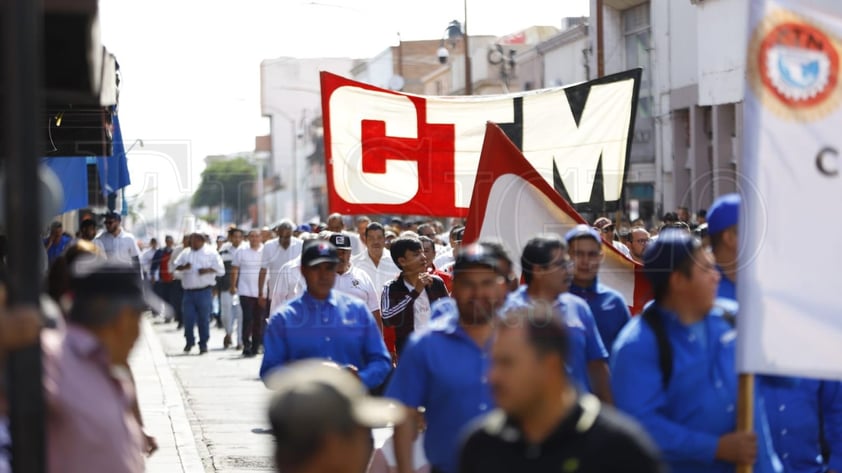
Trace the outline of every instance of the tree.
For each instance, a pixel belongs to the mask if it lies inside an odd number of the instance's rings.
[[[214,162],[208,165],[201,175],[201,183],[193,196],[191,204],[193,208],[204,207],[214,207],[231,208],[233,212],[235,221],[240,221],[247,217],[249,205],[255,202],[253,190],[256,179],[256,171],[254,165],[244,158],[238,158],[231,160]]]

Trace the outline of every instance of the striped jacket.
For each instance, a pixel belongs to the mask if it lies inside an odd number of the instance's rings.
[[[396,351],[400,354],[403,347],[414,329],[414,300],[421,294],[414,289],[409,290],[404,282],[403,273],[385,285],[381,299],[381,315],[384,326],[394,327]],[[433,275],[433,283],[425,289],[431,305],[437,300],[448,296],[448,291],[442,279],[437,276]]]

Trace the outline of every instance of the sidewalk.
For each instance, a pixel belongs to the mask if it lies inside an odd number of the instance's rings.
[[[184,343],[183,332],[176,329],[175,323],[163,324],[154,319],[144,318],[141,335],[130,361],[137,380],[139,401],[147,432],[157,438],[160,449],[147,460],[147,473],[195,472],[273,471],[271,456],[273,441],[267,429],[266,410],[269,394],[257,377],[260,358],[243,358],[238,351],[221,349],[223,332],[212,327],[208,354],[200,356],[196,347],[189,356],[182,353]]]
[[[176,329],[176,323],[163,324],[157,319],[144,317],[140,337],[129,360],[137,382],[139,401],[147,432],[158,440],[159,450],[148,459],[146,471],[150,473],[253,472],[274,472],[272,457],[274,442],[268,429],[267,408],[270,394],[258,377],[261,357],[244,358],[239,351],[222,349],[223,331],[212,327],[208,354],[200,355],[196,346],[189,355],[182,352],[184,345],[183,331]],[[391,433],[391,429],[374,429],[375,445],[380,446]]]

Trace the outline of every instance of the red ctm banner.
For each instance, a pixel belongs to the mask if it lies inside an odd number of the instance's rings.
[[[595,201],[610,203],[620,200],[631,141],[640,70],[630,71],[567,87],[504,95],[460,97],[423,97],[382,89],[325,72],[321,72],[321,83],[325,148],[330,211],[351,214],[397,214],[460,217],[467,216],[475,182],[486,177],[477,174],[487,121],[495,122],[502,129],[538,173],[576,206]]]

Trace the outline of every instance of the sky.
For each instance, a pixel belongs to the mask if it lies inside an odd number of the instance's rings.
[[[119,116],[128,153],[132,184],[127,190],[128,197],[142,194],[148,219],[160,214],[165,204],[192,194],[197,186],[206,155],[252,151],[255,135],[268,134],[268,120],[260,116],[259,68],[261,60],[279,57],[336,57],[369,58],[398,42],[398,33],[403,40],[440,39],[450,19],[464,20],[463,3],[457,0],[329,0],[315,1],[293,0],[100,0],[100,20],[103,44],[116,56],[121,72]],[[589,0],[467,0],[469,34],[504,36],[534,25],[560,26],[562,17],[588,16]]]

